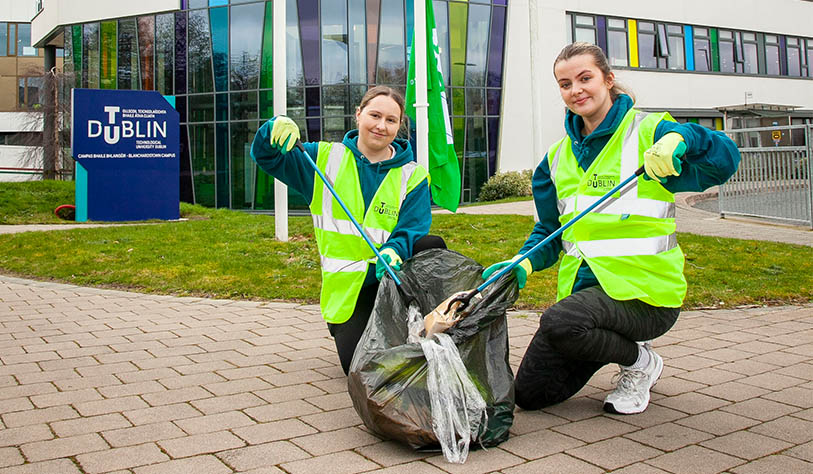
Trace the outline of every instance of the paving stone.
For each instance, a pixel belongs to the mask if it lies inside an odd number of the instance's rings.
[[[125,397],[84,402],[73,404],[77,411],[83,416],[89,416],[128,411],[147,407],[149,405],[143,400],[136,396]]]
[[[292,442],[308,452],[316,456],[342,451],[349,450],[377,443],[382,440],[368,433],[357,428],[352,427],[338,430],[325,432],[291,439]]]
[[[700,393],[731,402],[739,402],[767,394],[771,393],[769,390],[754,386],[738,382],[726,382],[728,383],[713,384],[705,388],[697,390]]]
[[[134,470],[135,474],[187,474],[191,473],[200,474],[220,474],[233,473],[232,469],[227,466],[217,458],[211,455],[202,455],[189,458],[174,460],[162,463],[136,468]]]
[[[244,440],[249,444],[260,444],[274,441],[285,440],[297,437],[316,433],[316,430],[310,426],[297,419],[288,419],[284,420],[257,424],[232,430],[235,434]]]
[[[809,443],[802,444],[788,450],[784,454],[791,456],[810,463],[813,463],[813,442],[807,442]]]
[[[679,450],[671,452],[647,461],[647,463],[675,474],[707,474],[723,472],[728,470],[743,463],[741,459],[698,446],[688,446]]]
[[[124,411],[122,414],[134,425],[144,425],[156,423],[164,421],[172,421],[186,418],[197,417],[202,414],[188,403],[178,403],[180,404],[167,405],[155,407],[148,407],[144,403],[145,408],[141,408]]]
[[[667,423],[648,428],[625,435],[625,437],[666,452],[674,451],[683,447],[714,438],[714,436],[708,433],[690,428],[674,423]]]
[[[813,422],[793,416],[784,416],[753,427],[748,430],[750,431],[779,439],[795,444],[800,444],[813,440]]]
[[[38,424],[36,425],[31,425],[15,428],[10,428],[0,429],[0,447],[13,446],[19,446],[26,443],[52,439],[54,436],[47,424]]]
[[[784,415],[798,411],[798,407],[776,402],[762,398],[754,398],[723,407],[722,410],[728,412],[737,414],[762,421],[767,421],[778,418]]]
[[[79,414],[71,407],[67,405],[62,405],[53,407],[41,409],[36,409],[10,413],[2,415],[3,424],[8,428],[24,426],[70,419],[79,417]]]
[[[161,440],[182,437],[186,435],[183,431],[170,421],[165,421],[157,423],[110,430],[101,433],[104,438],[113,448],[118,447],[138,445]]]
[[[469,451],[465,464],[456,464],[447,462],[442,455],[436,455],[425,460],[425,461],[447,472],[464,474],[471,473],[483,473],[501,470],[524,463],[523,459],[499,448],[490,448],[487,450]]]
[[[265,422],[297,417],[318,429],[323,430],[337,429],[343,427],[357,425],[360,421],[354,409],[348,409],[326,412],[303,400],[294,400],[276,403],[267,403],[258,398],[260,402],[259,406],[248,407],[243,410],[247,415],[260,422]],[[352,419],[353,423],[340,426],[336,424],[346,423],[348,418]],[[348,415],[347,410],[353,412]]]
[[[606,472],[605,470],[568,455],[566,454],[554,454],[554,455],[506,469],[502,471],[506,474],[549,474],[572,473],[589,474]]]
[[[584,442],[589,443],[615,437],[638,430],[638,427],[601,416],[584,420],[572,422],[567,424],[554,427],[550,430],[561,433]]]
[[[813,467],[810,463],[788,456],[780,455],[773,455],[757,460],[751,462],[747,464],[731,469],[732,473],[741,474],[785,473],[797,473],[810,472]]]
[[[654,458],[663,453],[661,451],[626,438],[612,438],[588,445],[567,450],[566,454],[576,457],[591,464],[596,465],[608,470],[617,469],[638,462]]]
[[[93,433],[100,433],[104,431],[132,426],[130,422],[122,415],[118,413],[112,413],[103,415],[85,417],[63,421],[59,421],[50,423],[51,428],[57,436],[62,437],[74,436],[82,434]]]
[[[514,413],[514,422],[509,430],[512,435],[519,435],[544,430],[551,427],[568,423],[567,419],[539,410],[530,411],[517,408]]]
[[[83,454],[76,457],[83,470],[88,473],[99,473],[112,471],[118,469],[126,469],[163,462],[169,459],[156,445],[151,443],[138,446],[111,449],[104,451],[93,453]]]
[[[586,444],[581,440],[555,432],[551,429],[541,431],[536,431],[528,434],[517,436],[512,436],[506,441],[500,444],[500,448],[510,453],[528,460],[533,460],[552,455],[558,453],[562,453],[568,450]]]
[[[17,447],[5,447],[0,449],[0,468],[19,465],[23,464],[25,460]]]
[[[110,446],[96,433],[54,439],[23,444],[20,448],[26,459],[32,462],[67,457],[89,452],[105,450]]]
[[[57,459],[41,462],[36,462],[5,468],[0,471],[4,474],[42,474],[46,473],[51,474],[80,474],[82,473],[70,459]]]
[[[253,407],[268,405],[266,401],[259,397],[251,393],[242,393],[233,395],[214,397],[191,401],[190,404],[203,413],[208,414],[219,413],[234,410],[240,410]]]
[[[784,450],[793,445],[770,437],[760,435],[749,431],[739,431],[727,435],[707,440],[699,444],[703,446],[720,452],[747,460],[754,460]]]
[[[355,452],[345,451],[317,457],[285,463],[281,465],[284,470],[292,474],[309,474],[317,472],[329,472],[332,474],[354,473],[366,471],[380,467],[376,464],[364,458]]]
[[[378,474],[441,474],[445,472],[432,465],[422,461],[416,461],[373,470],[366,472]]]
[[[239,472],[247,471],[253,469],[282,464],[292,461],[310,458],[310,455],[295,445],[287,441],[280,441],[219,452],[216,456],[229,466]]]
[[[435,455],[433,453],[421,452],[412,449],[404,444],[392,441],[381,441],[366,446],[358,447],[355,451],[370,460],[382,466],[388,467],[398,465],[414,464],[420,466],[424,469],[438,469],[426,463],[417,464],[412,462]]]
[[[188,434],[197,434],[206,433],[223,430],[229,430],[236,428],[253,425],[255,422],[247,415],[239,411],[231,411],[220,413],[177,420],[174,423]]]
[[[160,441],[158,443],[164,451],[168,453],[172,458],[178,458],[218,452],[232,449],[244,446],[246,444],[240,438],[226,431],[208,433]]]

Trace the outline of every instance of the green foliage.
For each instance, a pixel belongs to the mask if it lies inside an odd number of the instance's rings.
[[[70,181],[38,180],[23,182],[0,182],[0,224],[38,224],[61,223],[65,222],[57,217],[53,212],[56,207],[65,204],[74,204],[74,182]]]
[[[482,187],[477,200],[481,202],[488,201],[493,201],[510,197],[530,196],[532,192],[531,186],[532,174],[532,170],[524,170],[520,172],[514,171],[494,174]]]

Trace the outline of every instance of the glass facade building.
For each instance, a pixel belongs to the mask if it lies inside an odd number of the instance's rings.
[[[70,86],[86,88],[155,90],[166,96],[174,96],[181,122],[181,200],[213,207],[261,210],[273,209],[273,180],[255,167],[248,151],[258,126],[274,115],[272,104],[272,70],[282,62],[273,60],[272,1],[230,0],[183,0],[179,11],[64,26],[64,70]],[[412,0],[286,0],[286,38],[287,114],[299,124],[304,141],[338,141],[354,126],[353,113],[366,89],[375,84],[387,84],[404,92],[413,24]],[[474,201],[482,185],[497,169],[497,151],[502,89],[507,0],[434,0],[434,6],[443,71],[462,178],[462,201]],[[305,201],[292,190],[289,200],[291,208],[305,208]]]

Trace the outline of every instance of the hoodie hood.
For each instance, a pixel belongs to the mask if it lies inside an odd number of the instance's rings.
[[[395,155],[391,158],[377,163],[371,163],[361,152],[358,148],[358,143],[359,131],[355,129],[346,133],[342,141],[343,145],[351,150],[356,158],[359,166],[371,166],[381,171],[402,166],[411,161],[414,161],[414,156],[409,142],[405,139],[397,138],[391,143],[395,151]]]
[[[565,121],[565,129],[572,143],[571,148],[574,154],[583,166],[583,160],[588,160],[591,164],[594,158],[598,155],[623,119],[627,112],[632,108],[633,104],[631,97],[625,94],[619,94],[602,122],[593,132],[586,136],[582,136],[581,132],[584,126],[583,118],[567,109]],[[590,167],[588,163],[584,168]]]

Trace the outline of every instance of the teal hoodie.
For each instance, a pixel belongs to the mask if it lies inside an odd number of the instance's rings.
[[[297,147],[284,154],[270,145],[270,136],[274,118],[259,127],[251,146],[251,156],[262,170],[299,192],[309,204],[312,200],[315,172],[302,152]],[[431,224],[431,206],[428,182],[425,180],[407,195],[402,205],[396,226],[388,240],[381,248],[392,248],[404,261],[412,256],[414,243],[422,237],[428,234]],[[415,160],[409,141],[402,139],[397,139],[391,143],[396,152],[393,158],[372,164],[358,149],[358,129],[347,132],[342,143],[354,153],[366,212],[378,188],[390,169],[400,167]],[[305,142],[304,147],[313,160],[317,160],[318,142]],[[364,285],[376,283],[375,266],[370,264]]]
[[[724,134],[693,123],[682,124],[661,120],[656,129],[654,140],[660,140],[666,133],[675,132],[681,134],[687,146],[680,176],[669,176],[663,187],[673,193],[687,191],[702,191],[712,186],[722,184],[730,178],[736,170],[740,160],[740,154],[734,142]],[[626,114],[633,106],[633,101],[627,94],[621,94],[615,100],[612,107],[600,125],[590,135],[582,136],[583,118],[568,110],[565,119],[565,130],[571,140],[571,149],[583,170],[587,170],[615,132]],[[556,190],[551,180],[547,153],[536,169],[532,181],[533,196],[539,220],[518,254],[523,254],[560,227]],[[528,256],[536,272],[555,264],[562,249],[561,237],[558,237]],[[583,262],[578,272],[573,292],[599,284],[587,263]]]

